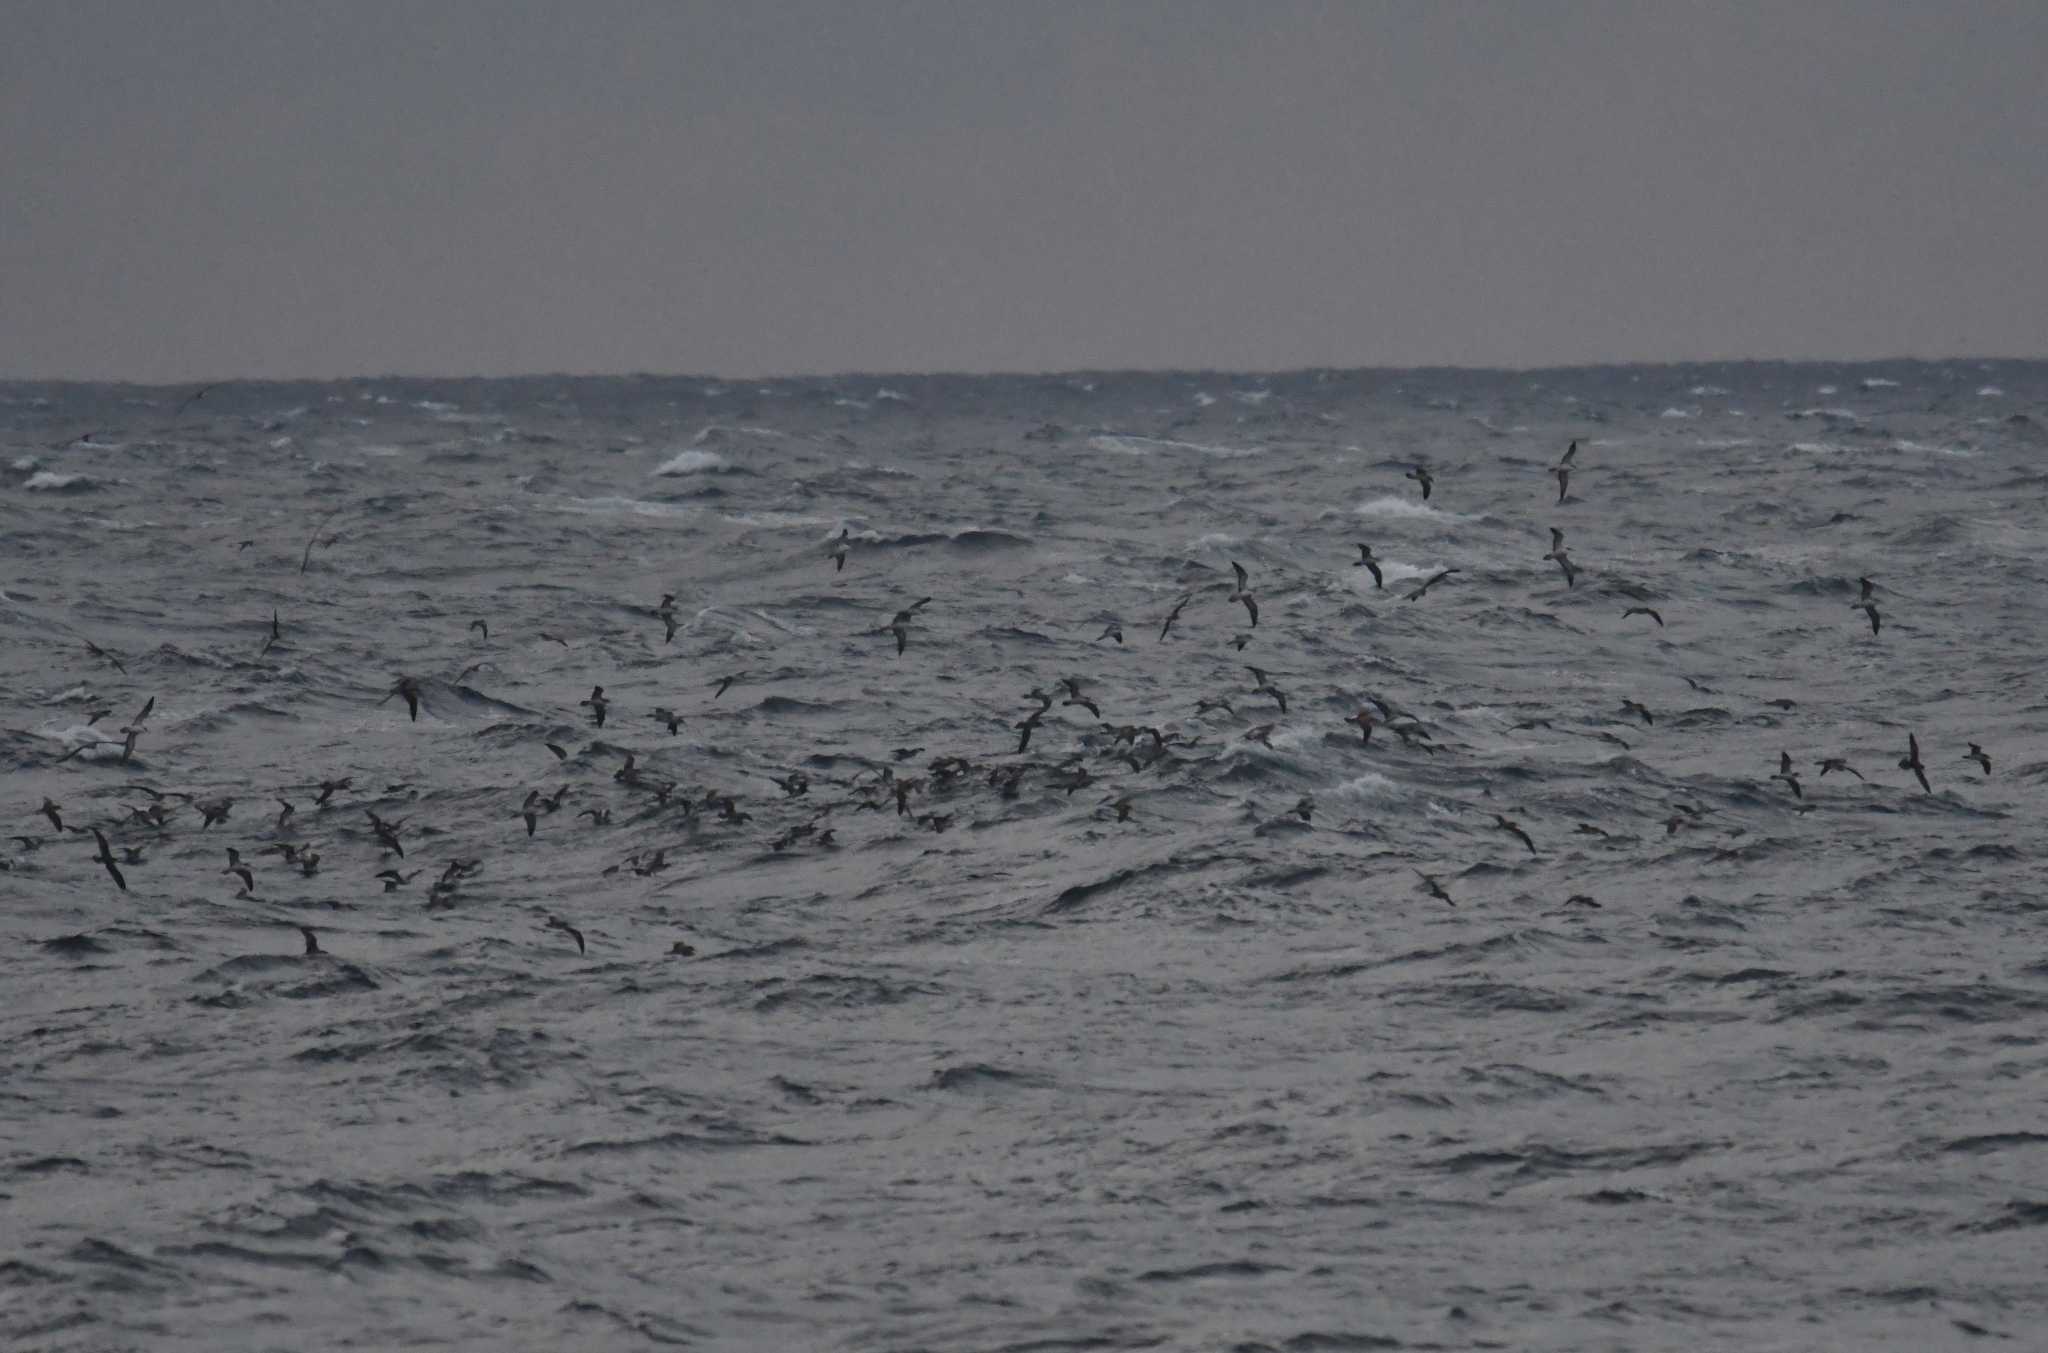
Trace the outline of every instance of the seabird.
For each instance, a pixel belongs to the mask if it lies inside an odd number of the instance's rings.
[[[567,759],[568,754],[565,748],[551,742],[545,742],[544,747],[560,761]]]
[[[1832,771],[1839,771],[1853,775],[1860,780],[1864,779],[1860,772],[1848,764],[1844,758],[1825,758],[1818,762],[1820,779]]]
[[[410,873],[401,873],[394,869],[386,869],[373,876],[384,883],[384,892],[390,893],[411,882],[421,871],[416,869]]]
[[[1367,710],[1361,709],[1356,714],[1348,717],[1346,721],[1357,725],[1361,732],[1363,743],[1369,744],[1372,728],[1376,722]]]
[[[253,894],[254,890],[253,874],[249,867],[241,863],[238,852],[230,847],[228,851],[229,864],[221,873],[236,875],[241,879],[244,891]]]
[[[1314,802],[1311,796],[1304,795],[1299,798],[1295,806],[1290,810],[1291,814],[1306,823],[1311,822],[1314,809]]]
[[[1561,530],[1553,526],[1551,530],[1552,544],[1550,552],[1544,555],[1543,559],[1557,562],[1567,580],[1568,587],[1575,587],[1575,572],[1563,543],[1563,534]]]
[[[1911,770],[1915,774],[1923,788],[1923,792],[1932,793],[1921,758],[1916,736],[1909,732],[1909,751],[1907,756],[1900,759],[1898,763],[1899,768]]]
[[[103,649],[88,639],[83,641],[87,649],[91,655],[110,664],[123,675],[127,675],[126,668],[117,656]]]
[[[1566,500],[1568,482],[1572,469],[1572,462],[1577,450],[1577,440],[1572,440],[1569,445],[1560,462],[1549,470],[1550,474],[1558,479],[1559,487],[1558,505]]]
[[[304,951],[304,956],[313,956],[322,954],[315,931],[309,927],[301,925],[298,928],[303,937],[305,946]]]
[[[1248,729],[1243,735],[1244,740],[1256,742],[1271,749],[1270,737],[1278,725],[1271,723],[1267,723]]]
[[[1097,642],[1105,638],[1112,638],[1121,646],[1124,642],[1122,628],[1119,622],[1111,622],[1097,638]]]
[[[1642,718],[1646,726],[1654,724],[1654,718],[1648,708],[1639,702],[1625,698],[1621,703],[1620,708],[1623,712],[1635,714]]]
[[[665,724],[671,736],[675,736],[679,726],[685,718],[666,707],[658,707],[651,712],[649,717],[658,722]]]
[[[1659,612],[1653,608],[1645,607],[1633,607],[1624,611],[1622,618],[1625,619],[1638,614],[1646,615],[1653,619],[1660,628],[1665,626]]]
[[[1504,815],[1496,814],[1496,827],[1519,838],[1533,856],[1538,853],[1531,837],[1521,826]]]
[[[1443,901],[1448,905],[1455,907],[1455,902],[1441,884],[1440,877],[1425,873],[1419,870],[1413,870],[1422,881],[1422,891]]]
[[[1376,589],[1383,589],[1384,585],[1382,572],[1369,544],[1357,543],[1356,547],[1360,552],[1361,558],[1353,563],[1353,567],[1366,567],[1374,579]]]
[[[1414,591],[1407,596],[1404,600],[1411,602],[1420,598],[1433,586],[1462,571],[1458,569],[1442,569],[1425,581]]]
[[[193,805],[203,816],[202,831],[218,822],[226,821],[233,803],[233,798],[224,797],[219,799],[202,802],[197,802]]]
[[[98,852],[94,858],[103,866],[121,891],[127,891],[124,877],[117,866],[107,840],[98,828],[89,828],[98,846]]]
[[[1874,581],[1867,577],[1859,577],[1860,590],[1859,603],[1872,601],[1874,597]]]
[[[734,674],[717,679],[711,684],[716,687],[713,698],[714,700],[718,698],[732,685],[738,680],[742,674]]]
[[[1107,806],[1115,812],[1115,820],[1121,822],[1130,820],[1132,807],[1132,799],[1126,795],[1109,801],[1105,801]]]
[[[60,814],[62,807],[49,798],[45,797],[39,810],[53,825],[58,832],[63,832],[64,828]]]
[[[587,952],[583,934],[577,929],[557,917],[551,916],[547,923],[547,928],[565,932],[577,943],[580,955]]]
[[[1781,750],[1779,770],[1769,778],[1784,781],[1798,799],[1803,799],[1803,793],[1789,754]]]
[[[848,542],[851,527],[843,527],[840,535],[831,542],[830,556],[835,562],[835,572],[843,571],[850,549]]]
[[[406,702],[411,720],[416,721],[418,716],[420,691],[417,679],[407,675],[401,675],[393,687],[379,704],[385,703],[394,696],[402,696]]]
[[[1868,618],[1873,636],[1879,635],[1881,627],[1881,616],[1875,603],[1866,601],[1855,604],[1851,609],[1859,609],[1865,612]]]
[[[604,689],[601,685],[593,686],[591,696],[581,701],[579,705],[591,709],[595,726],[603,728],[610,702],[605,698]]]
[[[1257,628],[1259,611],[1255,598],[1248,593],[1240,592],[1233,599],[1244,605],[1248,613],[1250,624],[1253,628]]]
[[[489,634],[489,628],[487,620],[480,618],[469,621],[468,630],[480,630],[484,640],[488,642]]]
[[[338,780],[323,780],[318,787],[320,792],[315,799],[316,807],[325,807],[332,796],[338,791],[352,787],[352,777],[345,777]]]
[[[1991,759],[1978,743],[1970,742],[1968,751],[1963,758],[1976,761],[1981,766],[1983,773],[1987,778],[1991,772]]]
[[[1043,709],[1034,712],[1021,722],[1012,726],[1020,732],[1020,739],[1016,750],[1017,754],[1022,754],[1028,747],[1032,732],[1043,717]]]
[[[1099,708],[1093,701],[1082,694],[1079,679],[1070,677],[1061,680],[1061,684],[1066,688],[1069,698],[1061,702],[1062,706],[1077,706],[1087,708],[1098,720],[1101,716]]]
[[[1426,466],[1417,465],[1404,476],[1417,482],[1420,487],[1422,497],[1426,502],[1430,497],[1434,480],[1433,476]]]
[[[405,854],[397,834],[399,827],[403,825],[403,819],[397,822],[388,822],[382,819],[372,810],[365,809],[373,831],[382,846],[404,858]]]
[[[522,805],[521,814],[526,826],[527,836],[532,837],[535,833],[539,814],[537,806],[541,796],[537,789],[530,789]]]
[[[297,811],[295,805],[286,800],[280,798],[275,800],[282,806],[276,822],[276,829],[280,831],[284,830],[289,820]]]
[[[1165,619],[1159,634],[1159,641],[1163,642],[1173,625],[1187,605],[1192,601],[1194,594],[1190,593],[1179,600]]]

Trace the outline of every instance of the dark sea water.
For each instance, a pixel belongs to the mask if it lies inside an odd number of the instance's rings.
[[[2048,365],[1963,363],[1001,378],[380,380],[189,389],[0,385],[0,752],[6,760],[0,962],[0,1345],[28,1349],[1922,1349],[2048,1345],[2048,982],[2042,600],[2048,550]],[[1260,619],[1231,599],[1233,559],[1246,569]],[[1546,470],[1579,441],[1566,502]],[[1034,686],[1054,701],[1017,752]],[[1932,793],[1897,764],[1917,736]],[[1543,558],[1563,530],[1577,584]],[[418,721],[387,691],[417,677]],[[1882,632],[1852,605],[1871,578]],[[128,891],[93,857],[105,834]]]

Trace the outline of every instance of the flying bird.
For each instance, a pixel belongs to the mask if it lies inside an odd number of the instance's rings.
[[[1645,607],[1635,607],[1624,610],[1622,618],[1626,619],[1637,614],[1646,615],[1653,619],[1660,628],[1664,627],[1664,623],[1659,612],[1653,608]]]
[[[1566,501],[1568,481],[1573,468],[1572,462],[1578,448],[1577,440],[1572,440],[1557,465],[1550,468],[1549,473],[1558,480],[1559,487],[1558,504],[1562,504]]]
[[[1384,588],[1383,574],[1378,561],[1373,556],[1371,545],[1357,542],[1356,547],[1360,552],[1361,557],[1351,566],[1367,568],[1374,579],[1376,591]]]
[[[1927,778],[1915,735],[1909,733],[1909,750],[1907,755],[1898,761],[1899,768],[1910,770],[1915,774],[1925,793],[1931,793],[1931,788]]]
[[[1425,581],[1414,591],[1404,599],[1410,602],[1422,598],[1433,586],[1462,571],[1458,569],[1442,569]]]
[[[1417,482],[1420,488],[1422,498],[1426,501],[1430,498],[1434,481],[1433,476],[1426,466],[1417,465],[1404,476]]]
[[[1194,594],[1190,593],[1179,600],[1165,619],[1159,634],[1159,641],[1163,642],[1177,619],[1193,598]]]

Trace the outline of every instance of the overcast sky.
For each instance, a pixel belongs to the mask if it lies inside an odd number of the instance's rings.
[[[0,0],[0,376],[173,379],[402,373],[859,371],[1550,363],[1746,356],[2048,355],[2048,3],[1790,3],[994,3],[376,3]]]

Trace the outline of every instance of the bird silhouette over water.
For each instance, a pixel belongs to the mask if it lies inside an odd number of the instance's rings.
[[[1931,793],[1931,789],[1921,757],[1916,735],[1909,733],[1909,753],[1898,761],[1899,768],[1912,771],[1918,780],[1924,793]]]
[[[1374,580],[1375,590],[1381,590],[1385,587],[1382,570],[1369,544],[1357,543],[1356,547],[1360,552],[1360,558],[1353,563],[1352,567],[1366,567]]]

